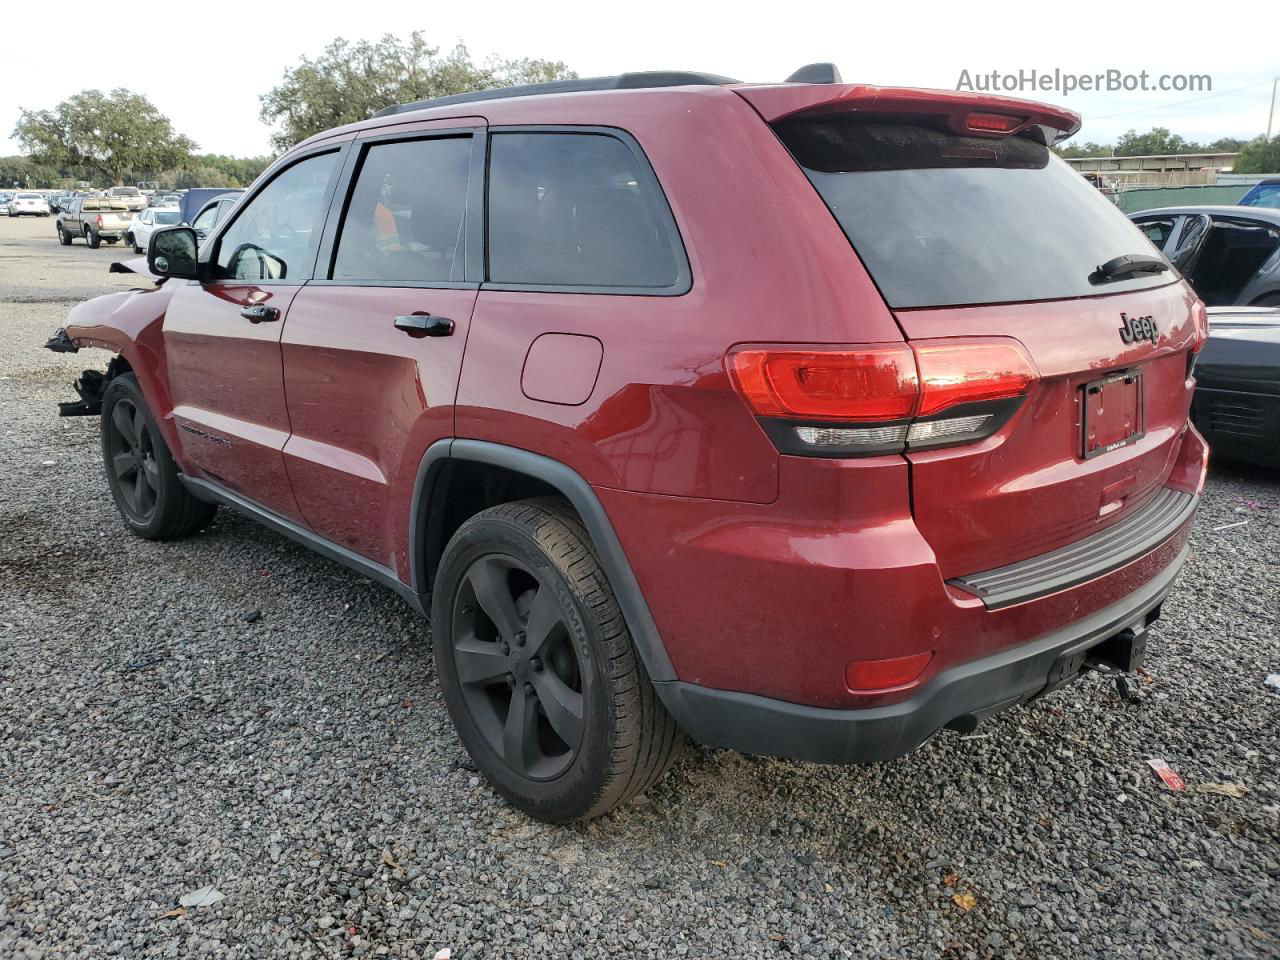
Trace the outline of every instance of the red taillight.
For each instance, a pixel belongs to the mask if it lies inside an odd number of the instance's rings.
[[[731,351],[726,360],[732,381],[782,452],[813,456],[868,455],[968,442],[990,435],[1006,421],[1039,374],[1023,346],[1011,338],[957,338],[906,343],[823,348],[787,346],[747,347]]]
[[[1023,395],[1038,375],[1030,359],[1022,348],[1013,341],[922,341],[913,345],[920,373],[921,400],[917,416],[927,417],[957,405],[1010,398]]]
[[[98,214],[96,220],[99,227],[103,227],[103,216],[100,214]]]
[[[746,349],[729,354],[729,367],[738,388],[759,416],[856,422],[904,419],[912,414],[918,393],[917,371],[911,351],[905,344],[828,350]]]
[[[881,691],[898,687],[911,683],[919,677],[932,658],[932,651],[900,657],[887,659],[850,661],[846,667],[846,685],[851,692],[864,692]]]
[[[1021,126],[1027,118],[994,113],[978,112],[970,112],[966,119],[966,126],[972,131],[991,133],[1009,133]]]

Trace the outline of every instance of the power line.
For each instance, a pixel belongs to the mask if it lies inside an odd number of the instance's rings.
[[[1089,116],[1085,118],[1092,121],[1115,118],[1156,111],[1201,102],[1206,100],[1229,95],[1262,86],[1273,81],[1269,78],[1258,82],[1229,90],[1211,94],[1198,98],[1108,115],[1098,116]]]

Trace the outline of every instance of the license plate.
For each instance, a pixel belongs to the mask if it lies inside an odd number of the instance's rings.
[[[1139,371],[1127,371],[1087,384],[1082,388],[1084,412],[1082,420],[1083,436],[1082,453],[1086,459],[1133,444],[1144,435],[1143,378]]]

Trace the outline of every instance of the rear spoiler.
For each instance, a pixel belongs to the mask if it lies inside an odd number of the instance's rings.
[[[793,118],[855,113],[876,113],[901,118],[924,117],[945,118],[955,132],[973,136],[1004,136],[1012,134],[1030,134],[1049,146],[1071,136],[1079,130],[1082,118],[1073,111],[1023,99],[955,91],[880,87],[868,85],[822,84],[801,83],[795,84],[733,87],[734,91],[748,101],[767,123]]]

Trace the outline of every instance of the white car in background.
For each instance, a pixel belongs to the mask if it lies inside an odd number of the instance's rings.
[[[46,217],[50,215],[50,208],[46,198],[37,193],[21,192],[14,195],[8,205],[8,215],[12,217],[24,215],[36,215]]]
[[[131,246],[135,253],[143,254],[147,252],[152,232],[161,227],[177,225],[181,223],[181,214],[177,206],[147,208],[137,213],[132,219],[124,236],[125,242]]]

